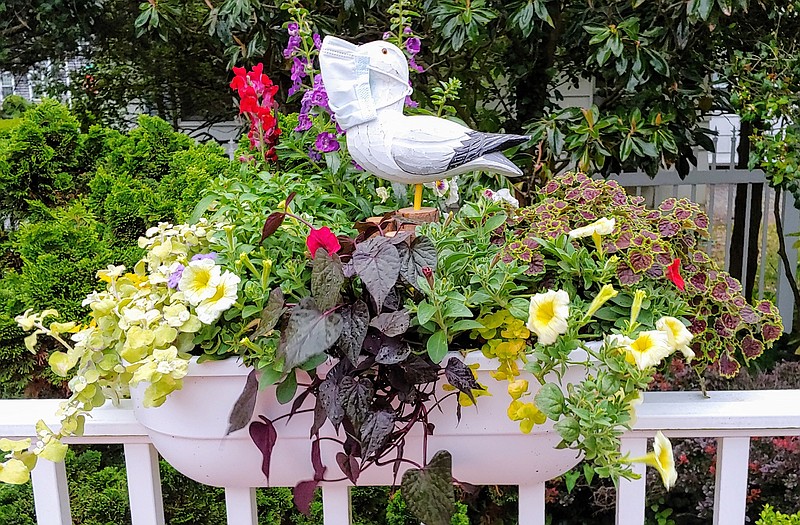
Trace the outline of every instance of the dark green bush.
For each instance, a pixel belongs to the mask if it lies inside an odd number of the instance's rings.
[[[22,97],[18,95],[10,95],[4,98],[2,105],[0,108],[0,119],[12,119],[21,117],[26,110],[32,105]]]

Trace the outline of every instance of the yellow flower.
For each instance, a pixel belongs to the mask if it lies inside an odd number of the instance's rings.
[[[617,295],[618,293],[611,284],[605,284],[595,297],[589,307],[585,315],[585,319],[589,319],[591,317],[609,300]]]
[[[118,278],[122,275],[126,268],[122,265],[118,266],[112,265],[108,265],[107,269],[103,270],[99,270],[96,274],[98,279],[102,281],[110,283],[114,279]]]
[[[498,344],[494,349],[494,355],[499,359],[503,360],[512,359],[516,359],[525,347],[525,340],[521,339],[514,339],[516,340],[504,341]]]
[[[569,316],[569,297],[566,291],[562,290],[557,291],[549,290],[547,292],[534,295],[531,299],[527,327],[530,331],[536,334],[540,343],[546,345],[554,343],[558,336],[566,332],[568,327],[567,321]]]
[[[509,406],[507,412],[509,418],[513,421],[520,421],[520,430],[524,433],[530,433],[535,424],[543,424],[546,420],[546,416],[540,412],[533,402],[524,403],[518,400],[513,400]]]
[[[527,380],[523,379],[519,379],[508,383],[508,392],[513,400],[517,400],[528,392],[529,384]]]
[[[528,339],[530,336],[530,332],[523,321],[512,317],[511,318],[510,314],[505,324],[505,329],[501,330],[500,336],[506,339]]]
[[[634,296],[631,308],[630,323],[631,327],[637,321],[641,308],[643,300],[646,298],[646,292],[643,290],[637,290],[634,294]]]
[[[185,297],[192,305],[196,305],[203,301],[212,297],[218,292],[217,287],[221,279],[220,268],[212,259],[200,259],[202,260],[192,261],[185,267],[178,285],[178,289],[184,293]]]
[[[627,358],[628,362],[635,363],[640,370],[659,364],[664,358],[671,354],[672,350],[669,345],[667,335],[661,331],[644,331],[639,333],[638,337],[634,341],[624,336],[611,336],[618,344],[622,345],[627,353]]]
[[[668,491],[674,486],[677,480],[677,475],[672,447],[669,439],[665,437],[661,431],[658,431],[655,436],[654,443],[654,450],[643,457],[626,460],[630,462],[644,463],[657,469],[661,477],[665,487]]]
[[[680,351],[689,362],[695,357],[694,352],[689,348],[689,344],[692,340],[693,336],[682,322],[674,317],[664,316],[656,322],[656,328],[667,335],[669,346],[674,350]]]
[[[196,313],[199,320],[205,324],[211,324],[226,310],[234,304],[238,295],[238,285],[241,278],[227,270],[220,278],[214,289],[214,294],[196,306]]]
[[[615,219],[601,218],[593,223],[583,227],[577,228],[569,232],[568,236],[572,239],[581,238],[591,236],[594,234],[605,235],[611,234],[613,232],[615,225]]]

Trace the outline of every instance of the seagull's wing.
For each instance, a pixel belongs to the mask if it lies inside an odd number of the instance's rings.
[[[484,133],[475,131],[448,120],[429,116],[415,116],[404,119],[406,124],[396,131],[392,143],[392,155],[396,163],[406,172],[417,175],[430,175],[453,171],[484,156],[509,148],[527,141],[529,137],[517,135]]]
[[[447,171],[457,149],[462,147],[464,141],[469,139],[470,129],[454,122],[445,119],[429,116],[403,117],[394,130],[391,147],[391,155],[399,167],[409,174],[420,175],[433,175]]]

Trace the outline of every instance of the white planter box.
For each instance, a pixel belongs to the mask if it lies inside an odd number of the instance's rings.
[[[180,472],[203,484],[226,487],[293,486],[300,481],[314,478],[310,460],[312,413],[297,414],[287,423],[285,419],[276,423],[278,438],[272,455],[269,484],[261,470],[262,456],[251,440],[247,427],[226,436],[229,414],[245,383],[249,370],[233,360],[200,363],[192,362],[182,390],[172,393],[160,408],[144,408],[141,403],[144,384],[131,389],[136,417],[147,429],[154,446],[164,458]],[[497,382],[489,374],[496,364],[474,352],[465,359],[466,363],[481,362],[478,381],[487,386],[492,395],[477,398],[477,406],[463,408],[460,424],[456,417],[456,395],[442,403],[442,411],[434,410],[428,418],[435,426],[434,434],[428,437],[428,459],[438,450],[447,449],[453,456],[453,475],[457,480],[475,484],[506,484],[529,485],[546,481],[567,471],[578,463],[580,458],[575,450],[553,448],[561,440],[550,422],[536,426],[531,434],[521,434],[518,422],[509,421],[506,412],[510,401],[505,382]],[[275,399],[275,387],[259,392],[253,420],[261,413],[272,420],[290,411],[291,404],[281,405]],[[358,485],[392,485],[395,481],[391,466],[377,467],[373,465],[362,472],[358,480]],[[335,479],[343,477],[335,460],[336,453],[341,451],[340,444],[324,439],[321,443],[322,462],[327,467],[326,478]],[[422,464],[422,430],[418,428],[407,437],[404,456]],[[567,371],[565,383],[579,381],[585,372],[581,366]],[[320,429],[323,436],[337,435],[329,421]],[[313,408],[315,400],[310,395],[302,407]],[[528,377],[532,389],[538,384],[532,377]],[[411,465],[404,462],[400,474]]]

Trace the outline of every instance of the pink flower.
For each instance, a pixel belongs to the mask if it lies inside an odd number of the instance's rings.
[[[342,248],[336,236],[327,226],[324,226],[319,229],[312,228],[307,238],[306,244],[311,254],[311,257],[314,258],[316,253],[319,248],[325,249],[328,254],[333,254],[338,252]]]
[[[669,279],[676,285],[679,290],[684,291],[685,289],[685,284],[684,280],[680,274],[680,259],[676,258],[666,269],[666,274]]]

